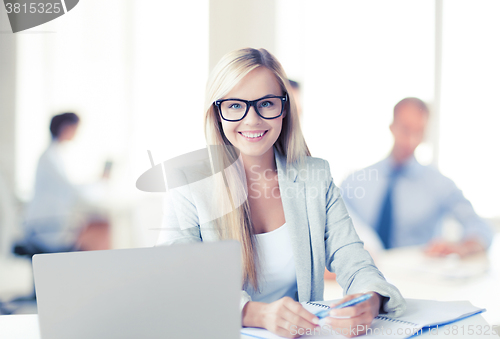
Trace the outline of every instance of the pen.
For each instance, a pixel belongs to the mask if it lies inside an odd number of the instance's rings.
[[[372,295],[373,294],[365,294],[361,296],[348,301],[336,306],[335,307],[320,311],[319,312],[315,314],[319,319],[322,319],[328,316],[330,311],[333,309],[338,309],[356,305],[369,299]]]

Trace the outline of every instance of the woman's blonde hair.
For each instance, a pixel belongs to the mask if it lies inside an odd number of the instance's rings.
[[[204,126],[207,145],[220,146],[226,150],[222,156],[212,157],[212,162],[217,161],[218,164],[211,164],[214,167],[227,169],[230,165],[238,163],[238,155],[225,135],[222,126],[218,110],[214,103],[216,100],[224,98],[248,73],[259,67],[264,67],[272,71],[278,83],[288,98],[283,115],[282,130],[274,146],[279,153],[286,157],[288,163],[300,162],[310,154],[302,133],[294,98],[290,94],[290,85],[287,77],[279,61],[265,49],[244,48],[226,54],[215,67],[209,77],[206,92]],[[220,194],[230,197],[231,211],[215,221],[221,239],[235,239],[240,241],[242,247],[243,269],[243,286],[252,285],[254,289],[258,291],[258,258],[256,250],[249,204],[246,198],[247,184],[244,179],[244,170],[237,166],[231,166],[233,173],[227,171],[223,181],[220,186]],[[245,199],[241,200],[235,197],[236,192],[245,192]]]

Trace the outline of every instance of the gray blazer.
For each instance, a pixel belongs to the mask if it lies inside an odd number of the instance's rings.
[[[275,149],[275,154],[280,192],[286,221],[291,239],[296,270],[298,292],[295,298],[299,301],[312,301],[323,300],[325,267],[330,271],[336,273],[337,280],[344,290],[344,295],[374,291],[385,297],[383,303],[383,312],[396,316],[402,315],[406,308],[406,302],[397,288],[387,282],[382,274],[377,268],[368,252],[363,247],[363,242],[359,239],[347,210],[341,197],[339,188],[333,183],[328,162],[320,158],[307,157],[303,163],[287,164],[286,158]],[[200,216],[209,213],[210,207],[209,201],[214,201],[213,192],[210,188],[192,190],[188,185],[178,189],[169,191],[164,202],[163,232],[161,232],[157,245],[205,241],[218,241],[213,221],[200,221]],[[247,292],[242,291],[241,309],[250,298]],[[184,170],[184,174],[189,181],[190,170]]]

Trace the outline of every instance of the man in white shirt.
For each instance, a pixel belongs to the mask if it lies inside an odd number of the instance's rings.
[[[104,180],[89,185],[77,185],[72,182],[66,172],[63,159],[63,145],[73,140],[78,128],[80,119],[75,113],[63,113],[52,118],[50,128],[52,139],[49,145],[40,158],[37,166],[33,200],[28,204],[23,224],[25,236],[22,242],[15,247],[14,252],[23,255],[31,255],[37,253],[46,253],[61,252],[94,248],[105,249],[108,235],[102,226],[98,231],[94,225],[91,231],[87,224],[90,224],[89,216],[100,213],[99,204],[104,192]],[[93,197],[91,192],[102,193],[98,196]]]
[[[342,184],[343,198],[362,238],[363,234],[370,233],[375,236],[375,242],[366,245],[376,250],[376,246],[388,249],[397,247],[427,244],[426,253],[430,255],[444,255],[455,253],[464,256],[485,250],[491,243],[492,231],[488,224],[476,214],[471,204],[453,182],[433,167],[420,165],[415,158],[414,151],[423,139],[429,116],[429,110],[424,102],[416,98],[405,98],[395,105],[393,123],[389,126],[394,138],[394,145],[388,158],[350,175]],[[457,243],[447,242],[441,238],[441,225],[444,218],[452,215],[463,227],[464,231],[461,241]]]

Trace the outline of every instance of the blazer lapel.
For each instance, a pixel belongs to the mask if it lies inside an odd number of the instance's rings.
[[[310,301],[311,295],[311,259],[310,238],[309,225],[307,216],[305,190],[305,184],[297,180],[298,169],[292,165],[287,165],[285,157],[280,154],[275,148],[275,157],[278,173],[278,179],[282,203],[286,222],[288,226],[292,247],[296,270],[298,294],[299,301]]]

